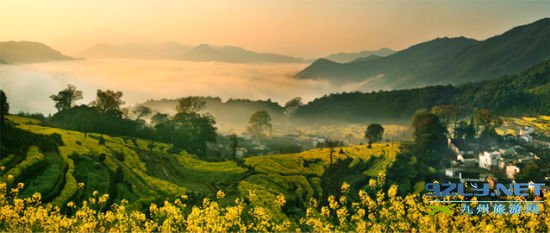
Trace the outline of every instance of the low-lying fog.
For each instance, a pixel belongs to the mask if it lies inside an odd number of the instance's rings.
[[[188,96],[220,96],[224,101],[228,98],[271,99],[282,104],[294,97],[299,96],[308,101],[327,93],[338,91],[326,82],[307,80],[294,80],[292,76],[308,64],[245,64],[210,62],[196,62],[161,60],[116,60],[87,60],[63,62],[55,62],[21,65],[0,65],[0,87],[7,93],[12,113],[22,111],[26,112],[55,113],[54,105],[49,96],[64,88],[69,83],[75,85],[84,92],[84,98],[79,104],[88,103],[95,99],[96,89],[106,89],[119,90],[125,92],[123,98],[129,106],[146,101],[148,99],[173,98]]]
[[[89,104],[95,97],[97,89],[107,89],[123,91],[127,107],[131,107],[138,103],[142,103],[149,99],[176,98],[188,96],[219,96],[225,102],[228,98],[270,99],[281,104],[294,97],[302,97],[305,102],[329,93],[356,90],[361,84],[336,87],[324,81],[306,80],[297,80],[291,77],[308,64],[247,64],[208,62],[197,62],[162,60],[114,60],[87,60],[63,62],[55,62],[19,65],[0,65],[0,86],[7,94],[11,113],[25,112],[51,114],[55,113],[54,103],[49,97],[71,84],[76,85],[78,89],[83,90],[84,98],[77,104]],[[364,126],[345,123],[332,125],[328,124],[321,125],[303,122],[297,125],[274,117],[274,134],[301,133],[312,133],[342,139],[352,137],[362,141]],[[229,121],[223,116],[217,116],[217,126],[221,133],[244,132],[250,115],[235,113],[239,117],[237,122]],[[387,130],[387,136],[393,138],[401,138],[405,131],[401,126],[392,127],[396,130]],[[165,112],[171,112],[167,109],[153,109]]]

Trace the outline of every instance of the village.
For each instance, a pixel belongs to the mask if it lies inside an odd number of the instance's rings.
[[[500,182],[507,181],[535,182],[544,183],[550,181],[550,168],[544,160],[544,152],[548,152],[550,148],[550,142],[547,137],[536,131],[534,127],[528,126],[523,126],[518,130],[516,135],[508,134],[501,136],[499,142],[492,145],[482,145],[476,141],[469,141],[462,139],[448,139],[448,146],[455,156],[450,166],[444,170],[444,174],[447,179],[451,181],[468,182],[485,182],[489,179],[495,180]]]

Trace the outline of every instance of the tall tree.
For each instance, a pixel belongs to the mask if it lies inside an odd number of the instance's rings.
[[[60,91],[57,95],[51,95],[50,98],[55,102],[55,106],[58,111],[62,111],[73,107],[76,101],[81,100],[83,97],[82,91],[77,89],[74,85],[70,84],[69,83],[65,89]]]
[[[333,155],[335,151],[335,149],[339,144],[340,146],[340,142],[336,140],[332,140],[328,139],[325,141],[325,145],[329,148],[329,156],[330,166],[334,165],[333,164]]]
[[[369,139],[368,140],[368,147],[371,148],[372,143],[381,141],[383,137],[384,129],[381,124],[375,123],[371,123],[373,124],[369,124],[365,132],[365,138]]]
[[[232,159],[235,160],[236,160],[236,156],[238,145],[238,136],[234,133],[229,136],[230,138],[230,143],[232,154]]]
[[[178,99],[178,104],[176,107],[177,112],[180,113],[196,113],[205,108],[206,102],[200,98],[198,97],[184,97],[186,98],[182,98]]]
[[[271,121],[271,117],[268,112],[264,110],[261,110],[256,112],[250,117],[249,121],[249,125],[247,129],[248,132],[253,136],[257,138],[262,138],[268,136],[266,135],[271,135],[272,127]]]
[[[151,108],[148,107],[143,105],[140,105],[136,107],[131,111],[136,115],[136,120],[142,119],[141,118],[141,117],[145,117],[151,114],[152,114],[152,112]]]
[[[285,115],[290,116],[294,115],[297,109],[302,106],[304,105],[301,97],[296,97],[286,102],[285,106],[284,104],[285,111]]]
[[[119,91],[105,90],[107,91],[97,90],[96,100],[93,101],[92,104],[94,106],[100,111],[106,113],[112,114],[120,118],[123,113],[121,107],[125,102],[122,99],[123,93]]]
[[[434,114],[424,109],[420,109],[414,114],[411,126],[412,128],[417,152],[426,155],[421,158],[426,160],[430,164],[434,164],[442,161],[436,156],[437,152],[441,152],[446,146],[446,129],[440,121],[438,117]]]
[[[5,116],[9,114],[9,104],[7,100],[7,96],[5,95],[4,91],[0,89],[0,127],[2,127],[2,131],[4,130],[5,120]]]

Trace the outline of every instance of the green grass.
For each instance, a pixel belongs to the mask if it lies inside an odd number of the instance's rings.
[[[12,176],[16,178],[20,176],[25,170],[30,168],[44,159],[44,155],[39,151],[38,147],[30,147],[24,160],[13,167],[3,174],[1,178],[1,182],[6,182],[8,177],[8,176]]]
[[[63,160],[57,155],[52,154],[47,154],[44,160],[41,160],[40,166],[37,166],[32,169],[29,169],[28,173],[33,173],[26,175],[27,179],[20,181],[25,183],[25,189],[21,193],[22,197],[27,197],[37,192],[42,194],[42,199],[45,201],[49,201],[56,197],[63,188],[65,175],[64,173],[67,167]]]

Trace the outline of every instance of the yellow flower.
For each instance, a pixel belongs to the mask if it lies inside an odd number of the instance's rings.
[[[369,182],[369,187],[374,188],[376,185],[376,180],[374,179],[370,179]]]
[[[223,199],[225,197],[225,193],[221,190],[220,190],[216,193],[216,197],[219,199]]]
[[[336,201],[334,196],[332,194],[331,197],[330,195],[328,199],[329,205],[329,207],[332,209],[337,209],[338,207],[339,206],[337,201]]]
[[[67,203],[67,206],[71,208],[73,208],[75,206],[74,202],[71,201]]]
[[[285,195],[279,194],[276,198],[276,205],[280,207],[284,206],[286,202],[286,200],[284,196]]]
[[[343,182],[341,188],[341,192],[343,193],[347,193],[349,191],[350,187],[350,186],[347,182]]]
[[[10,174],[10,175],[7,176],[8,181],[13,181],[14,177],[14,176]]]
[[[397,185],[392,185],[388,191],[388,197],[390,198],[394,198],[397,194]]]
[[[109,194],[104,194],[100,197],[99,198],[98,203],[106,203],[109,198]]]
[[[330,212],[329,208],[328,208],[325,206],[324,205],[321,209],[321,214],[326,217],[328,217],[330,214]]]

